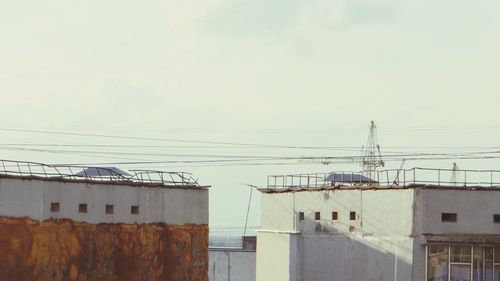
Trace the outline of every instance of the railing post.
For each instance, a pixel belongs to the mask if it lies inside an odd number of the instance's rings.
[[[441,169],[438,169],[438,186],[440,186],[440,173]]]
[[[467,184],[467,172],[468,171],[464,170],[464,185],[466,188]]]
[[[404,177],[403,182],[403,186],[406,186],[406,170],[403,170],[403,175]]]
[[[416,168],[413,168],[413,184],[416,184]]]

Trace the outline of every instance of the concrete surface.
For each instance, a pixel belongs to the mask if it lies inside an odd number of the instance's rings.
[[[208,189],[188,189],[153,187],[145,187],[92,183],[61,182],[32,179],[0,178],[0,216],[11,217],[28,217],[32,219],[42,221],[52,218],[56,219],[67,218],[78,222],[99,223],[153,223],[162,222],[170,225],[181,224],[208,224]],[[60,202],[60,212],[50,212],[51,202]],[[105,214],[105,204],[114,204],[114,214]],[[87,204],[87,213],[80,213],[78,208],[81,203]],[[139,214],[131,214],[131,205],[139,205]]]
[[[256,252],[234,248],[209,248],[209,274],[208,272],[209,281],[255,281],[256,263]]]

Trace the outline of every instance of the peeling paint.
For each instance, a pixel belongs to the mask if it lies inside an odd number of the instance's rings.
[[[0,217],[0,280],[30,281],[34,280],[43,281],[91,281],[99,280],[116,281],[155,280],[178,281],[208,281],[208,226],[188,224],[182,225],[169,225],[161,223],[147,224],[91,224],[64,219],[58,220],[51,219],[41,222],[28,218]]]

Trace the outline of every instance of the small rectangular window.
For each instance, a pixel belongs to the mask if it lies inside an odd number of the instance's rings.
[[[304,212],[299,212],[299,221],[303,221],[304,219]]]
[[[320,212],[315,212],[315,220],[320,220]]]
[[[59,212],[60,210],[60,206],[59,202],[52,202],[51,205],[51,209],[50,207],[51,212]]]
[[[494,214],[493,217],[493,222],[496,223],[500,223],[500,214]]]
[[[82,213],[87,213],[87,204],[79,204],[79,212]]]
[[[131,206],[131,214],[139,214],[139,207],[138,205],[135,205]]]
[[[457,222],[457,213],[441,213],[441,221],[444,222]]]
[[[108,214],[113,214],[114,212],[114,205],[110,204],[107,204],[105,207],[105,213]]]
[[[338,212],[332,212],[332,220],[338,220]]]
[[[355,211],[351,211],[350,214],[349,218],[351,219],[349,220],[356,220],[356,212]]]

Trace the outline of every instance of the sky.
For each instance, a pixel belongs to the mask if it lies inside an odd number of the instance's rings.
[[[305,0],[103,1],[4,1],[0,3],[0,92],[2,117],[0,123],[0,158],[51,163],[109,163],[125,161],[176,161],[180,159],[220,159],[214,156],[334,156],[359,154],[367,139],[369,122],[375,120],[382,152],[409,151],[429,152],[484,150],[500,145],[499,96],[500,66],[500,1]],[[263,186],[269,174],[285,174],[362,169],[359,165],[324,165],[302,162],[270,165],[256,160],[250,165],[215,165],[195,163],[154,163],[136,166],[167,170],[184,170],[194,173],[201,183],[210,185],[210,220],[212,232],[241,231],[246,215],[250,189],[247,184]],[[408,161],[404,167],[420,166],[450,168],[453,161],[468,169],[494,169],[499,167],[499,160]],[[259,193],[253,192],[248,225],[254,230],[260,224]],[[336,150],[285,148],[220,144],[221,142],[283,146],[344,147]],[[175,139],[214,142],[218,144],[171,141]],[[144,139],[113,138],[108,136],[140,137]],[[400,162],[386,164],[391,168],[399,167]],[[91,134],[95,136],[71,135],[59,133]]]

